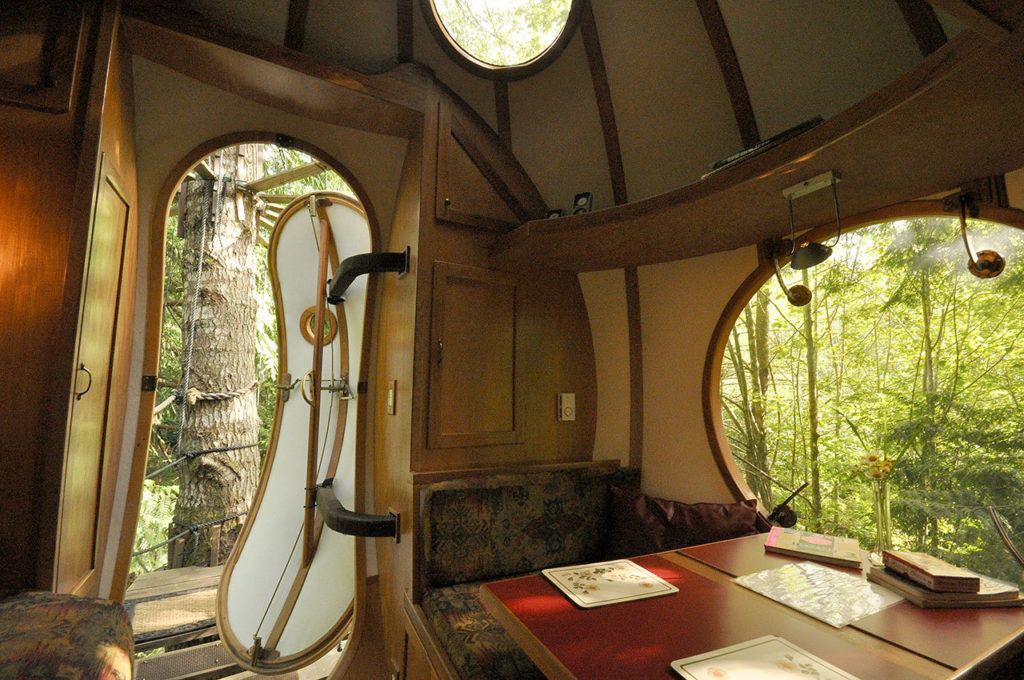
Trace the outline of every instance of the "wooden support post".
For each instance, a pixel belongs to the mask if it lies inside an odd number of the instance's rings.
[[[209,543],[210,547],[209,566],[218,566],[220,562],[221,535],[222,525],[216,525],[211,527],[210,528],[210,538]]]

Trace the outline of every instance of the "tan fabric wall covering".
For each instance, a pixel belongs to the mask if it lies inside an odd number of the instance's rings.
[[[727,302],[737,288],[756,266],[756,248],[747,248],[676,262],[641,267],[639,271],[642,320],[644,381],[644,446],[642,487],[647,494],[689,502],[730,502],[735,500],[722,479],[711,453],[705,432],[701,400],[703,368],[711,334]]]
[[[597,389],[597,419],[593,459],[597,460],[618,459],[624,465],[628,464],[629,454],[630,407],[629,338],[624,276],[622,269],[582,273],[579,277],[587,308],[594,345]]]

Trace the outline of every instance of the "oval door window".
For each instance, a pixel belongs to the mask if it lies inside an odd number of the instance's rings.
[[[306,665],[334,648],[358,618],[357,581],[363,570],[358,539],[330,531],[317,519],[314,525],[314,552],[308,564],[303,564],[303,534],[310,403],[296,396],[313,362],[311,307],[316,308],[319,247],[328,247],[328,271],[349,255],[372,251],[373,245],[366,214],[358,203],[340,194],[322,192],[312,196],[327,199],[332,239],[326,244],[319,243],[320,224],[310,216],[310,195],[297,198],[282,211],[270,240],[270,274],[276,302],[280,377],[290,373],[300,379],[280,388],[271,440],[253,510],[224,571],[217,606],[218,625],[225,646],[244,667],[263,673],[283,673]],[[367,278],[362,276],[349,287],[344,304],[336,307],[325,327],[319,424],[315,459],[317,484],[328,478],[335,477],[334,491],[345,507],[357,507],[357,436],[359,400],[335,386],[359,379],[366,324]]]

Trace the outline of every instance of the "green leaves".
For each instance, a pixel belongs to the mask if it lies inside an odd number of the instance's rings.
[[[820,457],[813,463],[809,438],[808,370],[802,310],[791,307],[772,280],[761,289],[769,293],[767,347],[771,379],[763,403],[767,469],[755,472],[747,462],[754,434],[742,413],[754,411],[752,390],[740,390],[740,384],[753,385],[750,315],[741,314],[722,378],[723,418],[729,439],[737,445],[737,461],[755,490],[769,475],[775,488],[809,479],[815,463],[820,471],[823,530],[857,536],[865,546],[873,545],[875,533],[869,485],[848,471],[865,450],[880,449],[894,464],[892,476],[893,539],[897,547],[930,551],[979,571],[1016,580],[1020,576],[988,522],[985,505],[1007,507],[1015,526],[1024,529],[1024,315],[1018,312],[1024,299],[1024,273],[1016,255],[1024,250],[1024,235],[1017,230],[976,221],[968,225],[978,248],[993,247],[1007,257],[1011,267],[998,279],[979,280],[969,274],[956,218],[899,220],[844,235],[831,260],[811,270],[813,341],[816,351]],[[810,507],[797,505],[803,520],[810,520]]]

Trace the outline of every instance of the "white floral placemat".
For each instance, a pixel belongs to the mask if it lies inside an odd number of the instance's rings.
[[[766,570],[735,578],[736,583],[838,628],[882,610],[903,600],[898,594],[868,582],[863,578],[813,562],[796,562],[778,568]]]
[[[578,606],[588,608],[665,595],[678,592],[678,588],[629,560],[616,560],[604,562],[543,570],[542,574],[548,579]]]
[[[798,678],[805,680],[812,678],[816,680],[859,680],[855,677],[777,636],[765,636],[753,640],[672,662],[671,667],[686,680],[792,680]]]

